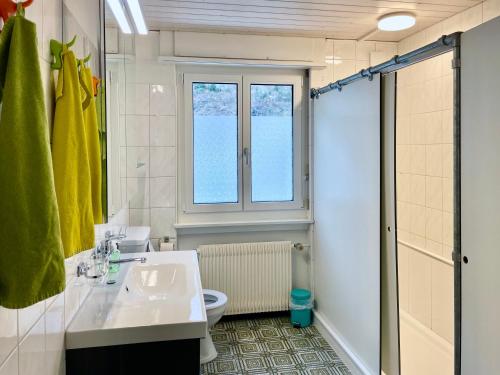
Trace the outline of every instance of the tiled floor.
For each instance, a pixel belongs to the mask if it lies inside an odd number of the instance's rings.
[[[319,375],[333,374],[338,375],[346,375],[351,373],[313,325],[307,328],[297,329],[292,327],[287,316],[268,318],[258,318],[247,320],[228,320],[218,323],[212,331],[212,338],[219,354],[216,360],[202,366],[202,375],[218,374],[247,375],[281,374],[294,375],[310,374]]]

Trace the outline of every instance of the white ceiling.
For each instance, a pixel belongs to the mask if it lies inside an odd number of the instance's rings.
[[[141,0],[146,21],[150,29],[201,30],[223,31],[243,33],[247,32],[284,35],[329,37],[339,39],[359,39],[375,30],[377,18],[386,13],[402,11],[411,11],[418,17],[416,26],[406,31],[393,33],[378,31],[370,36],[368,40],[396,41],[454,15],[481,2],[481,0],[316,0]]]

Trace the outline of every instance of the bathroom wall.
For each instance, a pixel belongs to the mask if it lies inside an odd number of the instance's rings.
[[[66,281],[67,285],[65,292],[25,309],[13,310],[0,307],[0,375],[52,375],[65,373],[64,354],[64,332],[72,318],[87,295],[89,288],[86,284],[78,282],[75,278],[76,263],[86,254],[81,254],[66,260],[67,277]],[[36,0],[26,11],[26,18],[36,23],[37,28],[40,63],[45,91],[45,102],[47,109],[48,124],[51,124],[54,102],[54,77],[58,72],[52,72],[50,68],[51,56],[49,46],[50,39],[62,40],[62,28],[63,0]]]
[[[451,52],[440,57],[406,68],[398,73],[397,144],[397,174],[400,304],[401,308],[413,318],[449,343],[453,343],[453,271],[451,257],[453,242],[453,151],[452,94],[453,82],[451,64]],[[466,31],[490,19],[500,15],[500,1],[489,0],[455,16],[405,39],[398,44],[398,53],[402,54],[437,40],[441,35],[459,31]]]
[[[66,261],[66,289],[63,293],[24,309],[13,310],[0,307],[0,375],[65,375],[65,357],[64,338],[65,330],[87,296],[90,289],[88,285],[76,279],[75,275],[76,265],[86,255],[82,253]]]
[[[176,103],[175,64],[158,63],[159,49],[159,32],[151,32],[146,36],[125,37],[121,34],[114,39],[110,38],[110,45],[107,49],[117,52],[114,57],[108,55],[108,70],[112,71],[114,81],[118,80],[119,90],[119,107],[120,171],[122,202],[123,210],[110,219],[111,223],[138,226],[151,226],[151,236],[156,247],[160,238],[167,236],[175,239],[176,234],[173,226],[176,220],[176,178],[177,172],[176,125]]]
[[[340,40],[326,39],[325,46],[324,61],[327,68],[315,68],[311,70],[311,86],[316,88],[349,76],[363,69],[387,60],[397,54],[397,43],[364,41],[360,42],[353,40]]]
[[[402,70],[398,73],[397,94],[396,144],[396,170],[398,229],[398,245],[400,308],[407,312],[421,323],[452,344],[453,338],[453,270],[451,259],[453,240],[453,110],[451,55],[446,54]]]

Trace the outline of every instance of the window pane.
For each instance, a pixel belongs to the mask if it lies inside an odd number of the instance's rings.
[[[193,83],[193,122],[194,144],[193,166],[194,170],[194,204],[231,203],[238,203],[238,160],[237,156],[238,140],[238,84],[202,83]]]
[[[293,196],[293,85],[276,85],[254,84],[251,87],[251,125],[252,189],[252,202],[293,201]]]

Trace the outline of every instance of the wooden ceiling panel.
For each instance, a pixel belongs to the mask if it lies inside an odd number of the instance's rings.
[[[359,39],[375,30],[377,21],[381,15],[394,12],[409,11],[417,16],[417,25],[411,29],[397,33],[377,32],[372,35],[371,40],[396,41],[441,21],[480,3],[482,0],[408,0],[404,1],[396,0],[141,0],[147,24],[152,29],[176,29],[181,30],[235,32],[247,33],[304,36],[317,36],[341,39]]]

